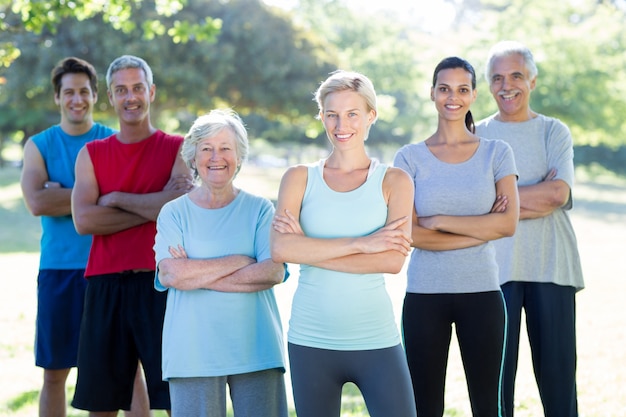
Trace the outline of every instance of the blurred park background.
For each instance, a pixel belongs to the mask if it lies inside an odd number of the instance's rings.
[[[49,77],[53,65],[65,56],[74,55],[92,62],[101,76],[95,119],[117,127],[115,116],[107,100],[104,76],[109,63],[120,54],[134,54],[143,57],[153,68],[158,92],[153,107],[153,123],[167,131],[185,133],[196,117],[215,107],[233,107],[243,116],[253,140],[253,154],[279,165],[302,160],[327,144],[320,123],[314,119],[316,108],[312,94],[328,73],[338,68],[361,71],[372,79],[379,95],[379,120],[372,130],[368,143],[371,154],[388,161],[400,145],[425,139],[436,126],[436,113],[429,96],[433,68],[443,58],[454,54],[468,59],[477,70],[479,96],[471,111],[478,120],[497,110],[482,75],[489,47],[499,40],[512,39],[526,43],[534,53],[540,70],[536,90],[532,95],[532,109],[563,120],[572,129],[578,166],[596,164],[613,172],[626,173],[626,0],[439,0],[417,1],[387,0],[56,0],[52,1],[0,0],[0,163],[6,163],[8,153],[32,135],[59,121],[58,110],[54,103]]]
[[[316,0],[0,0],[0,268],[2,272],[0,303],[0,416],[34,416],[42,372],[34,367],[32,350],[38,258],[39,220],[27,214],[18,185],[23,145],[28,137],[60,121],[49,78],[51,68],[65,56],[77,56],[94,63],[101,79],[95,119],[116,128],[117,121],[107,99],[104,76],[109,63],[120,54],[134,54],[145,58],[154,71],[157,94],[152,113],[153,124],[169,132],[185,133],[196,117],[215,107],[233,107],[243,117],[251,137],[251,159],[237,179],[242,187],[275,200],[279,178],[289,164],[314,161],[327,153],[327,145],[312,94],[329,72],[339,68],[361,71],[372,79],[379,95],[379,119],[368,139],[368,152],[387,163],[402,144],[424,140],[436,127],[436,113],[429,96],[433,68],[443,57],[455,55],[468,59],[477,69],[479,96],[471,111],[478,120],[497,110],[482,74],[489,46],[502,39],[521,40],[533,50],[540,72],[531,103],[534,110],[563,120],[573,132],[577,173],[572,220],[578,236],[587,288],[579,294],[579,394],[581,417],[626,417],[626,309],[622,306],[626,287],[624,253],[626,233],[626,0],[426,0],[422,1]],[[470,416],[462,368],[453,339],[447,388],[446,417]],[[525,347],[521,350],[517,417],[538,417],[542,414]],[[297,268],[292,266],[292,280],[276,288],[286,328],[291,297],[297,283]],[[347,386],[343,416],[367,416],[357,391]],[[388,288],[398,315],[406,282],[402,273],[388,278]],[[86,415],[70,409],[71,416]]]

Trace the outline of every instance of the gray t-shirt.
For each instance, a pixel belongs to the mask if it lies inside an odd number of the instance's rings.
[[[566,210],[571,208],[571,202],[543,218],[521,220],[514,236],[495,241],[498,261],[500,268],[500,282],[503,284],[509,281],[541,282],[574,287],[579,290],[584,287],[581,265],[574,231]],[[560,120],[541,115],[533,119],[518,123],[506,123],[498,121],[492,116],[479,122],[476,127],[477,134],[483,137],[504,140],[512,147],[519,173],[519,186],[533,185],[542,181],[551,168],[556,168],[557,172],[556,178],[565,181],[572,189],[574,181],[573,142],[569,129]]]
[[[393,164],[409,173],[415,183],[415,207],[419,216],[445,215],[481,215],[489,213],[496,198],[496,182],[505,177],[517,173],[511,148],[505,142],[481,138],[478,148],[471,158],[461,163],[452,164],[441,161],[433,155],[424,142],[405,145],[397,153]],[[432,251],[413,248],[408,268],[407,292],[416,293],[471,293],[498,290],[499,286],[495,251],[492,241],[475,247],[444,251]]]

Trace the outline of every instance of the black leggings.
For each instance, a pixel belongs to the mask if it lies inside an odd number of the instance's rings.
[[[298,417],[331,417],[340,415],[342,387],[346,382],[352,382],[360,389],[371,417],[415,417],[415,405],[405,355],[401,345],[383,349],[355,351],[346,351],[330,350],[306,347],[289,343],[288,345],[294,401]]]
[[[406,294],[403,309],[403,329],[406,353],[412,378],[418,417],[442,417],[444,412],[444,397],[446,372],[452,327],[454,323],[466,377],[473,417],[501,417],[501,376],[506,320],[503,297],[500,291],[457,294]]]

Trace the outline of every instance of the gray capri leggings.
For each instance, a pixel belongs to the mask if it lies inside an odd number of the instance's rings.
[[[271,369],[262,371],[227,376],[209,377],[173,378],[169,379],[172,410],[172,417],[226,417],[226,385],[228,384],[235,417],[288,417],[288,411],[284,380],[284,373],[282,369]]]
[[[352,382],[360,389],[371,417],[416,417],[416,410],[410,377],[404,350],[400,344],[390,348],[368,350],[342,351],[313,348],[288,343],[293,394],[298,417],[340,417],[342,388],[345,383]]]

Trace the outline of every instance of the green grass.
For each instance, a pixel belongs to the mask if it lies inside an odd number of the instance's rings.
[[[30,391],[24,392],[17,396],[9,400],[6,405],[6,409],[11,412],[17,412],[29,406],[30,405],[35,404],[38,399],[39,395],[39,390],[32,390]]]
[[[39,219],[33,216],[27,211],[23,201],[21,189],[19,183],[20,169],[16,167],[8,167],[0,170],[0,219],[1,224],[0,231],[0,253],[29,252],[38,252],[41,229]]]

